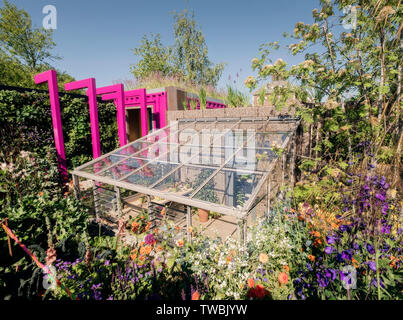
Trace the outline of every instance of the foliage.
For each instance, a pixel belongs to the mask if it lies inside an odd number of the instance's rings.
[[[227,85],[227,96],[225,102],[226,103],[228,107],[243,107],[249,105],[249,97],[248,95],[243,93],[239,90],[231,86],[232,85]]]
[[[400,43],[401,35],[401,7],[398,1],[369,1],[363,4],[359,1],[320,1],[321,8],[312,10],[313,25],[298,22],[295,26],[293,34],[285,37],[298,41],[290,44],[288,48],[293,55],[304,55],[305,60],[298,65],[287,67],[287,63],[280,58],[273,63],[269,57],[272,51],[280,47],[279,41],[261,45],[258,57],[252,60],[252,67],[257,73],[257,78],[250,76],[244,83],[251,88],[269,77],[284,79],[295,84],[274,90],[270,98],[274,104],[280,107],[285,105],[292,97],[291,105],[297,109],[297,114],[304,120],[305,128],[312,131],[311,154],[315,151],[315,158],[321,157],[327,159],[337,155],[338,160],[351,158],[354,146],[367,141],[371,141],[368,151],[376,156],[386,149],[393,150],[394,156],[388,159],[389,163],[394,165],[394,184],[398,183],[401,160],[401,149],[403,141],[402,130],[401,70],[402,52]],[[339,25],[344,23],[350,12],[338,13],[352,7],[357,13],[357,26],[348,31],[340,31]]]
[[[216,86],[222,74],[224,67],[222,63],[215,65],[208,59],[208,49],[203,34],[196,24],[194,17],[194,12],[190,17],[186,10],[182,13],[173,15],[175,22],[174,26],[175,46],[164,47],[161,42],[160,34],[155,35],[151,34],[149,39],[146,35],[142,38],[141,45],[133,50],[136,56],[140,57],[139,62],[131,66],[131,71],[137,80],[141,80],[157,74],[161,77],[173,76],[179,78],[189,85],[194,85],[198,84],[204,86],[209,85]]]
[[[35,85],[34,80],[34,75],[52,68],[49,62],[60,58],[50,53],[55,46],[52,38],[53,34],[53,30],[47,30],[43,28],[36,28],[32,26],[31,16],[23,9],[19,10],[14,4],[10,4],[7,0],[4,0],[4,6],[0,8],[0,74],[1,84],[13,86],[19,86],[32,88],[37,87],[46,89],[46,84]],[[57,69],[59,90],[64,91],[64,83],[74,81],[73,77]]]
[[[151,34],[149,39],[145,34],[141,41],[141,45],[133,50],[135,55],[141,57],[138,63],[133,65],[130,67],[131,71],[136,79],[143,79],[148,77],[153,74],[157,73],[163,77],[173,75],[175,72],[172,65],[172,48],[168,47],[164,47],[161,42],[161,38],[160,34],[155,35]]]
[[[31,18],[25,10],[18,10],[16,6],[4,0],[4,7],[0,8],[0,42],[3,48],[13,56],[21,60],[34,72],[40,64],[45,62],[50,59],[54,59],[59,58],[50,54],[50,51],[55,45],[52,39],[52,29],[47,30],[43,28],[33,28]]]
[[[0,95],[0,112],[3,116],[0,120],[0,130],[3,138],[0,143],[0,151],[5,155],[12,153],[14,148],[18,146],[21,150],[35,152],[44,157],[47,153],[48,147],[54,145],[53,138],[52,121],[48,94],[29,92],[21,92],[1,90]],[[63,130],[68,167],[75,167],[92,159],[92,153],[88,102],[83,98],[74,98],[68,95],[62,95],[60,99]],[[98,102],[98,106],[100,129],[101,148],[104,153],[114,150],[118,145],[117,138],[116,107],[111,103]]]

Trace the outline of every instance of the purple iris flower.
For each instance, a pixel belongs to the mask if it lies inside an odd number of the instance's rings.
[[[348,226],[346,225],[341,225],[339,228],[340,231],[343,232],[347,231],[348,230]]]
[[[334,244],[336,239],[335,238],[334,236],[327,236],[326,239],[329,244]]]
[[[329,246],[327,246],[324,250],[324,251],[326,254],[330,254],[333,253],[334,249],[333,247]]]
[[[366,247],[368,252],[371,254],[375,254],[375,251],[373,246],[368,243],[367,243]]]
[[[327,269],[326,272],[326,277],[330,279],[332,281],[334,281],[336,279],[337,275],[337,271],[333,269]]]
[[[373,261],[368,261],[367,263],[371,270],[375,272],[376,272],[376,263]]]

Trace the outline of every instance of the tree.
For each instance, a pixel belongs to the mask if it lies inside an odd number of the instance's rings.
[[[164,47],[162,43],[160,34],[153,35],[152,32],[149,39],[145,34],[141,41],[141,45],[137,48],[133,49],[135,55],[141,57],[138,63],[131,66],[130,68],[135,78],[139,79],[143,79],[153,74],[158,73],[163,76],[167,76],[172,75],[175,71],[172,62],[172,47]]]
[[[211,85],[215,86],[218,82],[222,74],[225,65],[222,63],[215,65],[208,59],[208,50],[203,33],[197,26],[194,17],[194,12],[189,15],[186,9],[183,13],[177,14],[174,15],[175,22],[174,26],[175,44],[175,62],[176,68],[184,77],[184,78],[192,83],[197,83],[203,85]]]
[[[59,59],[59,57],[52,55],[51,50],[54,48],[55,44],[52,39],[52,29],[47,30],[43,28],[34,28],[29,14],[23,9],[19,10],[15,5],[11,4],[6,0],[4,0],[4,7],[0,8],[0,44],[2,49],[9,55],[18,59],[27,66],[34,73],[40,65],[46,63],[50,60]]]
[[[140,57],[138,63],[131,66],[131,71],[138,81],[157,73],[160,76],[175,76],[191,84],[209,85],[216,86],[222,74],[224,67],[222,63],[215,65],[208,59],[208,49],[203,35],[201,31],[197,26],[194,17],[194,12],[190,17],[186,9],[183,13],[174,15],[175,24],[174,29],[175,43],[173,47],[165,47],[161,42],[160,34],[155,35],[151,34],[150,38],[144,35],[141,41],[141,45],[133,50],[135,54]]]
[[[348,0],[320,0],[321,8],[312,10],[314,24],[296,23],[293,34],[285,36],[298,40],[287,47],[293,55],[304,54],[306,60],[298,65],[290,67],[281,59],[272,64],[269,58],[271,50],[280,47],[278,42],[262,45],[260,49],[260,57],[252,59],[252,68],[258,72],[257,79],[249,77],[245,84],[252,88],[259,82],[272,76],[280,76],[296,83],[292,93],[305,104],[297,106],[299,115],[316,130],[314,148],[317,156],[338,155],[339,159],[351,158],[353,148],[366,146],[365,152],[386,163],[394,162],[396,176],[400,169],[403,134],[401,129],[402,113],[401,87],[402,83],[401,72],[403,58],[402,43],[402,7],[399,0],[376,0],[370,1]],[[356,14],[356,25],[349,30],[340,29],[350,14]],[[337,14],[344,9],[345,13]]]

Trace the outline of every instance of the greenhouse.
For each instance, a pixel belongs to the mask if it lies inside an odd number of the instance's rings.
[[[121,214],[123,207],[131,203],[121,196],[123,190],[134,191],[134,197],[145,196],[147,200],[146,207],[150,216],[156,224],[158,210],[152,209],[168,206],[177,212],[182,213],[188,230],[192,223],[191,207],[209,210],[227,216],[236,218],[239,239],[245,241],[248,219],[249,215],[255,220],[258,212],[268,213],[270,206],[270,199],[278,193],[279,187],[287,181],[293,181],[294,143],[295,129],[282,132],[277,130],[273,131],[273,123],[285,122],[297,124],[298,120],[289,118],[268,118],[242,118],[186,119],[172,122],[167,126],[76,168],[72,172],[76,195],[80,196],[79,177],[92,181],[95,203],[95,208],[99,210],[103,208],[114,210]]]

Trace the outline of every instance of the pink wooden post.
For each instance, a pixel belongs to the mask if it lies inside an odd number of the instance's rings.
[[[159,118],[160,128],[162,128],[166,126],[166,119],[167,101],[167,92],[163,92],[161,95],[160,99],[159,112]]]
[[[35,83],[38,84],[48,82],[48,85],[50,101],[53,127],[54,137],[58,160],[58,167],[63,179],[66,181],[68,180],[67,167],[65,152],[61,117],[59,96],[58,91],[57,77],[55,70],[49,70],[35,76],[34,79]]]
[[[146,98],[146,89],[144,88],[136,90],[138,93],[140,97],[140,104],[141,122],[142,132],[142,136],[146,136],[148,132],[148,122]]]
[[[102,100],[113,100],[116,105],[117,109],[117,114],[118,134],[121,147],[127,144],[126,123],[125,107],[124,94],[124,89],[123,84],[117,84],[100,88],[97,88],[96,93],[102,95]]]
[[[74,90],[85,88],[88,88],[87,94],[89,101],[90,118],[91,128],[92,143],[93,155],[94,159],[99,157],[101,154],[99,127],[98,115],[96,95],[96,85],[95,78],[90,78],[82,80],[71,82],[65,84],[65,91]]]

